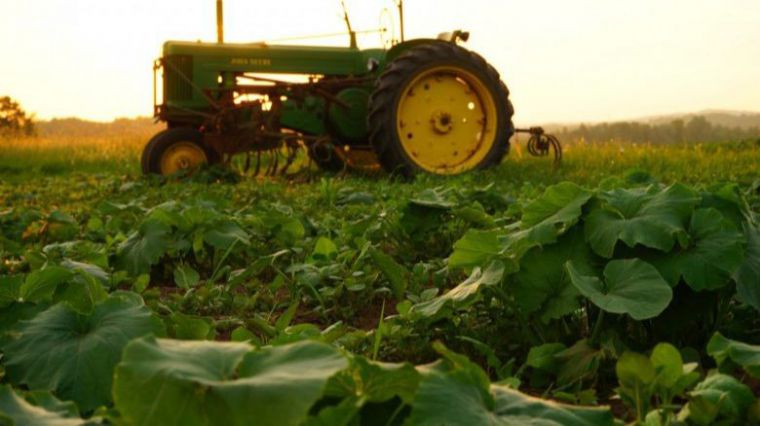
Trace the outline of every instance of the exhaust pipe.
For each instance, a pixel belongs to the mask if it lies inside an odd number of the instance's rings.
[[[217,32],[217,38],[219,44],[224,43],[224,27],[223,4],[223,0],[216,0],[216,10]]]

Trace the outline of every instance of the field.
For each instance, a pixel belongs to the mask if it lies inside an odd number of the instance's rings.
[[[610,425],[616,422],[648,424],[749,424],[760,421],[760,143],[754,141],[666,145],[569,143],[561,167],[529,156],[518,142],[499,168],[452,178],[422,176],[411,182],[380,176],[323,173],[313,168],[289,177],[266,178],[202,171],[181,181],[140,177],[139,154],[147,135],[132,134],[119,137],[49,137],[0,141],[0,375],[0,418],[12,424],[79,424],[192,425],[217,424],[306,425],[399,424]]]

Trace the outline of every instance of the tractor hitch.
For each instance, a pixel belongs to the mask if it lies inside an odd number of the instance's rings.
[[[550,151],[553,151],[554,155],[554,165],[560,165],[562,158],[562,147],[560,142],[556,136],[546,133],[542,127],[532,127],[528,128],[519,128],[515,129],[515,133],[520,133],[529,134],[530,137],[527,143],[527,149],[530,154],[537,157],[543,157],[548,156]]]

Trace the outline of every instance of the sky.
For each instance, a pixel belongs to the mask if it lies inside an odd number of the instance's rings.
[[[518,125],[546,122],[606,121],[712,109],[760,111],[760,0],[406,0],[406,38],[434,36],[443,31],[462,29],[472,32],[467,47],[476,51],[494,65],[511,91]],[[0,0],[0,96],[9,95],[43,119],[74,116],[97,120],[150,115],[152,111],[152,62],[166,39],[215,41],[215,0]],[[226,41],[249,42],[295,36],[341,32],[344,28],[339,0],[225,0]],[[395,11],[393,0],[346,0],[355,30],[379,28],[383,9]],[[377,47],[382,43],[378,34],[361,36],[360,47]],[[346,45],[347,36],[308,41],[312,44]]]

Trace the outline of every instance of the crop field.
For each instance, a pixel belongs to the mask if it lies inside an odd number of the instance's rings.
[[[347,173],[329,174],[300,163],[302,170],[287,177],[256,177],[209,169],[181,179],[145,178],[139,174],[139,154],[147,134],[118,137],[47,137],[0,141],[0,423],[22,425],[122,424],[127,425],[602,425],[625,424],[667,425],[758,424],[760,414],[760,141],[665,145],[569,143],[562,165],[554,169],[550,160],[530,157],[519,142],[498,168],[451,178],[422,176],[412,181]]]

